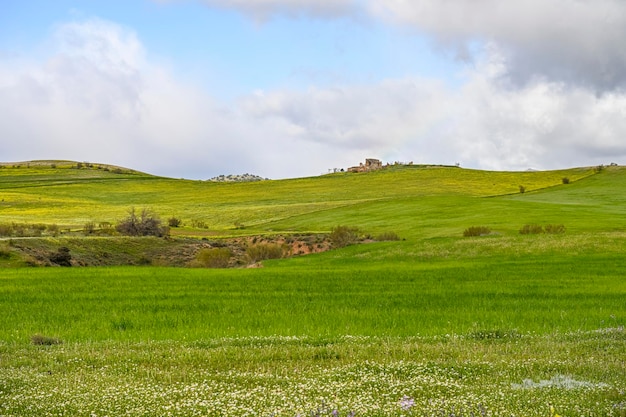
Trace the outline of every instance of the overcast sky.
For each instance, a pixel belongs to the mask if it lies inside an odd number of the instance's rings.
[[[551,169],[626,162],[626,2],[620,0],[129,0],[0,0],[0,160],[66,159],[115,164],[174,178],[206,179],[221,174],[250,173],[272,178],[311,176],[354,165],[368,158],[424,164],[456,164],[470,168],[501,170]]]

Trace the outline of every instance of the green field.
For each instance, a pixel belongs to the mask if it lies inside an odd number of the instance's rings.
[[[356,226],[366,235],[395,231],[400,241],[364,243],[313,255],[265,261],[260,269],[205,269],[142,267],[35,268],[22,267],[10,238],[0,241],[0,396],[0,416],[351,416],[552,416],[550,405],[561,416],[626,416],[626,261],[626,170],[621,167],[583,168],[544,172],[487,172],[448,167],[398,166],[367,174],[333,174],[314,178],[229,184],[161,178],[127,170],[106,169],[99,165],[77,169],[72,163],[24,164],[0,167],[0,223],[57,224],[63,230],[77,230],[86,222],[117,222],[132,207],[149,207],[164,218],[177,215],[185,223],[172,236],[223,236],[326,232],[338,225]],[[58,236],[37,238],[57,246],[83,239],[85,248],[97,239],[110,239],[112,250],[136,250],[170,244],[165,241],[80,237],[64,232]],[[522,235],[518,231],[526,224],[563,225],[566,233]],[[487,225],[493,232],[487,236],[463,237],[465,228]],[[200,220],[207,228],[190,226]]]

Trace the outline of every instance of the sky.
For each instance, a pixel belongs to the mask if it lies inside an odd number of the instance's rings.
[[[626,162],[626,2],[620,0],[91,0],[0,0],[0,161],[55,159],[114,164],[173,178],[206,179],[223,174],[253,174],[275,179],[314,176],[376,158],[388,163],[442,164],[489,170],[555,169]]]

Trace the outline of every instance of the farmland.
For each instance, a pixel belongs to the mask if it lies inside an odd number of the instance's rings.
[[[297,233],[327,233],[337,225],[357,226],[363,234],[396,233],[401,240],[358,244],[317,254],[264,261],[261,268],[200,269],[161,267],[156,265],[72,268],[25,268],[9,238],[0,243],[0,266],[0,415],[29,416],[165,416],[271,416],[321,415],[388,416],[412,415],[535,416],[626,416],[626,262],[626,171],[620,167],[586,168],[541,172],[486,172],[447,167],[400,166],[366,174],[333,174],[313,178],[228,184],[161,178],[133,171],[57,163],[53,167],[44,163],[0,168],[0,223],[58,224],[61,234],[34,238],[54,247],[82,239],[86,248],[99,238],[114,251],[141,251],[168,243],[109,237],[81,237],[75,233],[85,222],[115,223],[132,207],[149,207],[163,217],[179,216],[184,226],[172,230],[172,239],[219,238]],[[564,233],[519,234],[522,226],[564,225]],[[463,231],[472,226],[489,226],[488,236],[463,237]]]

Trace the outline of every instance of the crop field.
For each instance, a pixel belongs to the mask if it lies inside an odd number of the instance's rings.
[[[371,240],[317,254],[265,261],[257,268],[214,269],[141,266],[26,268],[15,253],[15,244],[28,244],[30,238],[3,238],[0,249],[0,416],[481,416],[626,416],[626,170],[620,167],[584,168],[545,172],[486,172],[447,167],[402,166],[367,174],[334,174],[313,178],[233,184],[168,179],[100,165],[89,166],[61,163],[5,165],[0,169],[0,222],[59,224],[62,234],[37,238],[54,246],[109,237],[80,237],[69,232],[87,222],[116,222],[132,207],[148,207],[165,218],[177,215],[184,223],[171,234],[176,238],[327,232],[339,224],[357,227],[366,236],[394,231],[401,239],[392,241]],[[166,247],[168,240],[126,240],[111,236],[111,250],[139,251],[143,246]],[[473,226],[484,226],[491,232],[467,237],[463,232]],[[540,225],[541,233],[519,233],[530,225]]]

